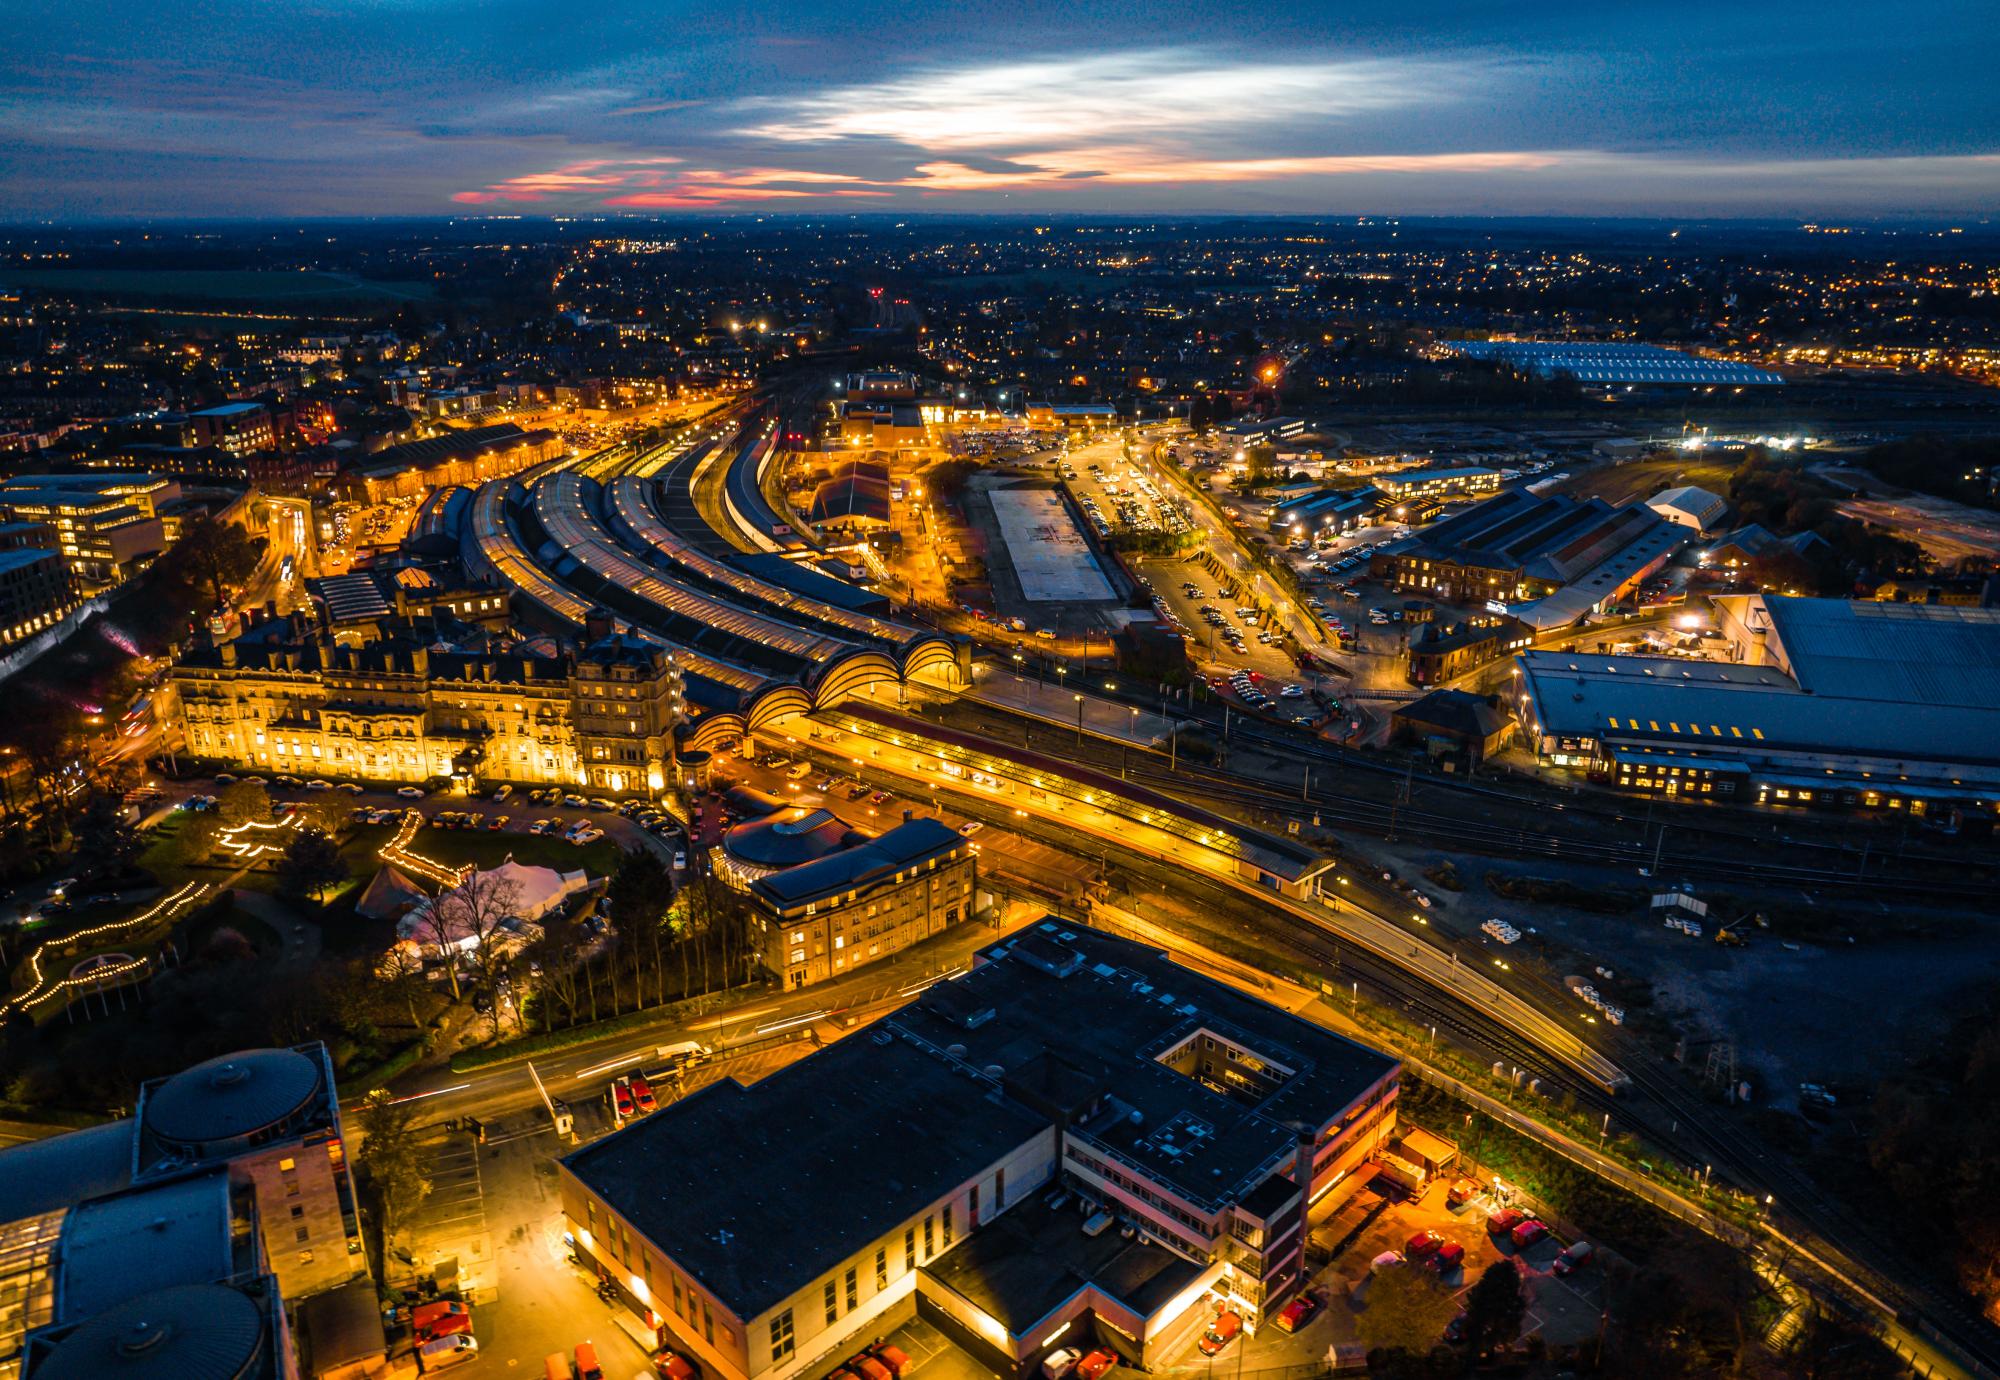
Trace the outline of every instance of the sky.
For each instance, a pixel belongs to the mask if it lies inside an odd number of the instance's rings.
[[[828,212],[1208,213],[1980,218],[2000,209],[2000,4],[1954,0],[1594,0],[1213,0],[1009,0],[724,4],[580,0],[9,0],[0,6],[0,219],[16,222],[155,218]]]

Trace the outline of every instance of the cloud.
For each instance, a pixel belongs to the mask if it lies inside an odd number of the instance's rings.
[[[1079,58],[1046,57],[999,64],[957,67],[800,96],[750,98],[739,105],[746,115],[769,113],[736,131],[747,139],[798,145],[874,139],[936,151],[1027,148],[1081,138],[1246,129],[1300,120],[1327,122],[1367,112],[1438,103],[1468,89],[1486,63],[1390,59],[1330,59],[1279,62],[1217,59],[1215,54],[1161,49]]]

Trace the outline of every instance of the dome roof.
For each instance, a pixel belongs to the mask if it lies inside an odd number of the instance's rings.
[[[218,1284],[171,1286],[124,1301],[85,1321],[54,1345],[35,1373],[40,1380],[103,1380],[107,1377],[138,1377],[162,1380],[233,1380],[250,1373],[260,1353],[265,1321],[256,1303],[242,1293]]]
[[[264,1049],[239,1052],[201,1063],[167,1079],[147,1096],[144,1114],[147,1131],[171,1143],[196,1144],[238,1138],[281,1122],[304,1106],[320,1087],[321,1071],[315,1061],[293,1050]]]
[[[757,868],[785,868],[815,860],[865,838],[824,808],[808,811],[793,807],[768,817],[735,825],[723,837],[723,849],[734,860]]]

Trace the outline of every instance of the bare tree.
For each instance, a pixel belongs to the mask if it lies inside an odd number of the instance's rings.
[[[514,933],[506,924],[519,913],[519,885],[489,872],[473,871],[457,886],[440,894],[421,914],[420,927],[447,962],[454,1002],[464,998],[458,970],[462,960],[488,995],[501,975]]]

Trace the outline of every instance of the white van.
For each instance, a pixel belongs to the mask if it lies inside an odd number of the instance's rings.
[[[476,1359],[480,1346],[471,1334],[459,1333],[436,1338],[423,1344],[418,1351],[423,1368],[427,1371],[439,1369]]]
[[[686,1040],[657,1047],[656,1058],[684,1067],[690,1067],[707,1062],[712,1055],[710,1047],[698,1041]]]

